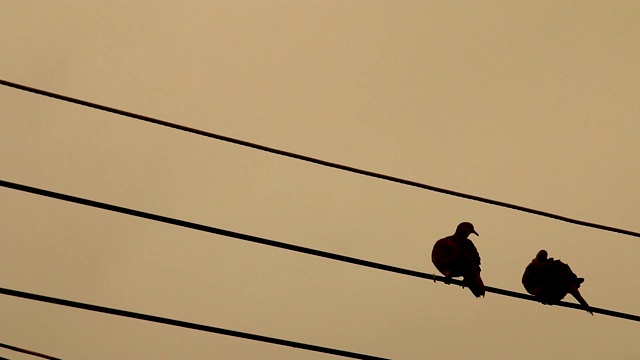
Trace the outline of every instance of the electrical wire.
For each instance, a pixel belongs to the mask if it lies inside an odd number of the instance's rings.
[[[366,170],[319,159],[250,142],[205,131],[118,109],[78,99],[15,83],[0,79],[0,84],[17,89],[88,107],[171,128],[255,149],[328,167],[393,182],[480,202],[524,212],[582,226],[613,232],[636,237],[640,237],[640,232],[633,231],[585,221],[509,203],[451,190]]]
[[[0,342],[0,347],[27,354],[51,360],[62,360],[59,358],[40,353],[29,350],[24,349],[9,345],[1,343]]]
[[[132,209],[69,195],[6,181],[0,179],[0,186],[56,199],[106,210],[191,229],[238,239],[306,254],[395,273],[447,283],[451,283],[463,287],[463,283],[458,280],[444,278],[446,277],[421,272],[361,259],[296,245],[277,241],[196,223]],[[533,296],[489,286],[485,286],[485,291],[501,295],[538,302]],[[594,307],[589,307],[592,312],[614,317],[636,321],[640,321],[640,316]],[[582,310],[580,305],[566,302],[558,302],[558,306]]]
[[[341,350],[265,336],[232,330],[178,320],[152,315],[101,306],[57,298],[14,290],[4,288],[0,288],[0,294],[1,294],[70,307],[131,318],[168,325],[224,335],[257,341],[291,347],[349,358],[371,360],[389,360],[384,358]]]

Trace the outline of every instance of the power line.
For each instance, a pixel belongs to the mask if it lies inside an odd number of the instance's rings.
[[[551,213],[474,195],[463,193],[409,180],[323,160],[246,141],[209,132],[126,111],[62,95],[0,79],[0,84],[17,89],[96,109],[179,130],[255,149],[316,164],[345,171],[424,189],[449,195],[507,208],[574,224],[627,235],[636,237],[640,237],[640,232],[632,231],[571,218]]]
[[[287,243],[277,241],[196,223],[109,204],[37,188],[11,182],[0,180],[0,186],[52,198],[102,209],[164,223],[247,241],[329,259],[400,274],[458,285],[464,287],[461,281],[440,276],[407,269],[347,256]],[[614,317],[636,321],[640,321],[640,316],[590,306],[592,312]],[[501,295],[538,302],[533,296],[489,286],[485,286],[486,291]],[[558,306],[582,310],[581,306],[573,303],[559,302]]]
[[[62,360],[62,359],[51,356],[44,354],[32,351],[1,343],[0,342],[0,347],[27,354],[51,360]]]
[[[389,359],[330,348],[298,342],[259,335],[221,328],[178,320],[113,308],[62,299],[4,288],[0,288],[0,294],[18,297],[43,302],[81,309],[97,312],[109,314],[168,325],[224,335],[291,347],[317,352],[345,357],[349,358],[371,360],[389,360]]]

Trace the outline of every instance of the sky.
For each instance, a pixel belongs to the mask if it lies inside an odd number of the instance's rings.
[[[640,4],[632,1],[295,1],[19,1],[3,1],[0,13],[0,75],[2,79],[240,139],[450,189],[634,231],[640,231],[640,121]],[[446,358],[451,359],[628,359],[640,356],[640,325],[636,322],[487,293],[485,298],[475,299],[468,289],[347,264],[0,188],[1,287],[394,359]],[[0,159],[1,179],[271,239],[429,273],[437,273],[429,257],[435,241],[453,233],[458,222],[471,221],[480,235],[472,238],[482,257],[482,276],[486,285],[522,292],[521,273],[540,248],[568,263],[585,281],[579,290],[592,306],[640,315],[639,238],[579,226],[289,159],[0,86]],[[80,310],[2,295],[0,299],[0,342],[67,359],[334,359],[331,355]],[[0,356],[18,360],[34,358],[0,349]]]

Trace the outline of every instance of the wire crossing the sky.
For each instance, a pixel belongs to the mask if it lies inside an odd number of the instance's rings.
[[[248,333],[178,320],[135,312],[68,300],[3,288],[0,287],[0,294],[18,297],[43,302],[108,314],[131,318],[168,325],[224,335],[291,347],[350,358],[369,360],[388,360],[390,359],[363,354],[292,341]]]
[[[0,186],[52,198],[120,213],[169,224],[256,243],[343,262],[400,274],[447,283],[452,283],[459,286],[463,286],[462,281],[451,279],[446,279],[445,277],[402,268],[375,262],[291,244],[268,239],[187,221],[150,213],[91,200],[46,190],[6,181],[0,179]],[[640,322],[640,316],[594,307],[589,307],[593,312],[609,316]],[[533,296],[489,286],[485,286],[486,291],[506,296],[538,302]],[[561,302],[557,306],[583,310],[581,306],[573,303]]]
[[[19,352],[35,356],[46,359],[53,360],[62,360],[62,359],[44,354],[36,352],[5,344],[1,343],[0,342],[0,347],[15,351],[15,352]]]
[[[571,218],[551,213],[504,202],[442,188],[418,182],[387,175],[319,159],[262,145],[201,130],[114,108],[38,89],[0,79],[0,84],[17,89],[100,110],[175,129],[251,148],[312,163],[345,171],[424,189],[449,195],[507,208],[574,224],[636,237],[640,237],[640,232],[632,231]]]

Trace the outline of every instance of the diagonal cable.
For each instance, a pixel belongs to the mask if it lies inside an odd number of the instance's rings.
[[[277,241],[196,223],[132,209],[46,190],[6,181],[0,179],[0,186],[52,198],[142,218],[155,221],[238,239],[306,254],[352,264],[410,276],[463,286],[461,281],[440,276],[421,272],[338,254]],[[533,296],[489,286],[485,286],[486,291],[501,295],[533,301],[537,301]],[[589,307],[593,312],[609,316],[636,321],[640,321],[640,316],[594,307]],[[583,310],[579,305],[567,302],[559,302],[557,306]]]
[[[21,348],[6,344],[0,343],[0,347],[15,351],[15,352],[19,352],[35,356],[46,359],[53,360],[62,360],[59,358],[55,357],[44,354],[29,350]]]
[[[175,129],[255,149],[316,164],[349,172],[415,187],[466,199],[524,212],[582,226],[589,227],[636,237],[640,237],[640,232],[632,231],[571,218],[556,214],[509,203],[451,190],[366,170],[323,160],[246,141],[209,132],[130,112],[78,99],[15,83],[0,79],[0,84],[17,89],[100,110]]]
[[[349,358],[369,360],[389,360],[384,358],[314,345],[259,335],[216,327],[183,321],[130,311],[62,299],[4,288],[0,288],[0,294],[18,297],[43,302],[108,314],[125,317],[168,325],[224,335],[291,347]]]

